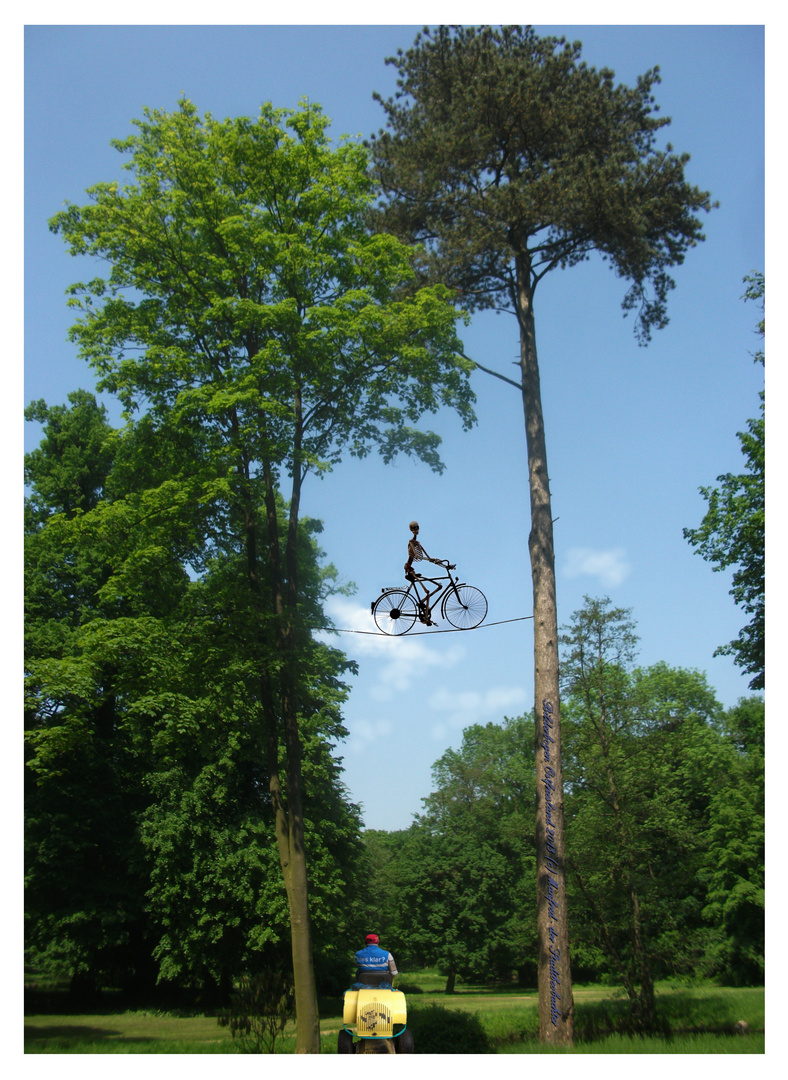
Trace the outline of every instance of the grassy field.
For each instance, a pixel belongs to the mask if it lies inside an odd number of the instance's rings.
[[[608,986],[575,986],[577,1041],[570,1054],[764,1054],[765,997],[763,988],[733,989],[707,985],[688,987],[664,983],[657,986],[658,1011],[664,1034],[659,1037],[637,1038],[620,1031],[625,1004]],[[418,1053],[464,1052],[469,1053],[552,1053],[537,1041],[537,993],[461,985],[453,996],[443,994],[443,981],[434,971],[412,973],[402,985],[408,994],[409,1018]],[[25,1015],[25,1053],[130,1054],[185,1054],[238,1053],[238,1049],[227,1029],[219,1027],[215,1015],[182,1015],[141,1010],[113,1011],[112,998],[107,999],[106,1011],[78,1016],[57,1011],[57,995],[49,996],[48,1010]],[[336,1034],[341,1026],[341,1002],[321,1002],[321,1039],[323,1052],[336,1053]],[[277,1053],[293,1053],[292,1024],[277,1046]],[[733,1033],[738,1020],[746,1020],[751,1032],[744,1036]]]

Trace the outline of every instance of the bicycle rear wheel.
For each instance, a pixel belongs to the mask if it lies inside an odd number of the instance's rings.
[[[387,634],[396,636],[406,633],[414,624],[417,613],[416,603],[406,590],[398,589],[392,589],[382,594],[375,603],[373,609],[373,616],[376,624],[381,631]]]
[[[457,629],[470,629],[476,627],[483,621],[487,613],[487,602],[485,596],[478,588],[467,585],[463,585],[449,591],[444,599],[442,607],[443,616]]]

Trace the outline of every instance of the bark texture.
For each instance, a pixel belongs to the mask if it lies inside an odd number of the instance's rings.
[[[529,547],[532,574],[534,623],[534,680],[536,735],[536,816],[538,969],[540,1041],[557,1045],[572,1044],[574,1032],[574,1009],[571,981],[565,863],[558,648],[558,627],[554,559],[553,526],[538,364],[534,327],[533,297],[530,285],[530,269],[524,257],[517,261],[517,301],[520,329],[522,386],[529,469],[531,520]]]

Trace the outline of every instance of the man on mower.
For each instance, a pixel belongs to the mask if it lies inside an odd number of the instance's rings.
[[[371,986],[392,989],[391,980],[398,975],[395,961],[392,954],[379,947],[379,935],[372,933],[366,936],[364,949],[357,951],[355,955],[357,964],[356,981],[352,989],[359,989],[365,986]]]

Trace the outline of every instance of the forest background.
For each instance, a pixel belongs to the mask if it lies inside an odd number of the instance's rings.
[[[741,301],[744,275],[763,265],[762,31],[756,27],[536,27],[539,33],[559,32],[583,41],[587,61],[612,67],[624,82],[658,62],[665,80],[656,94],[664,112],[674,117],[668,136],[677,148],[693,154],[687,176],[722,202],[706,223],[707,241],[689,256],[670,304],[671,325],[641,352],[620,314],[616,281],[596,262],[575,269],[544,290],[540,326],[554,495],[566,533],[559,541],[559,601],[564,623],[589,591],[609,593],[618,609],[632,608],[641,638],[639,663],[705,671],[721,705],[731,710],[747,691],[747,681],[727,658],[711,658],[715,648],[737,635],[742,620],[720,576],[692,553],[681,532],[698,524],[704,508],[697,487],[742,466],[736,434],[756,412],[762,370],[751,363],[758,312]],[[25,399],[58,404],[89,376],[64,339],[70,320],[61,295],[76,273],[44,223],[69,198],[79,202],[88,184],[117,175],[118,159],[108,139],[125,135],[144,103],[173,110],[187,74],[191,100],[216,116],[252,114],[263,99],[292,107],[304,95],[322,104],[337,130],[370,134],[383,120],[370,91],[390,92],[382,57],[410,44],[415,28],[254,28],[232,39],[232,28],[39,28],[28,35],[28,253],[29,297]],[[386,469],[371,460],[343,464],[304,497],[308,513],[325,521],[319,543],[343,579],[356,581],[360,594],[325,602],[337,626],[365,629],[369,598],[399,578],[408,520],[418,516],[427,550],[458,562],[466,578],[484,589],[492,606],[488,621],[527,614],[528,592],[521,547],[527,528],[519,402],[504,389],[475,375],[479,427],[463,435],[451,415],[437,415],[448,473],[441,478],[407,464]],[[448,638],[395,643],[331,638],[361,665],[342,715],[349,734],[342,744],[348,797],[363,808],[355,824],[386,832],[406,830],[423,797],[429,817],[441,788],[430,782],[430,768],[443,751],[466,754],[469,729],[521,714],[529,694],[528,630],[517,624],[480,631],[473,640]],[[254,93],[224,77],[199,99],[207,58],[231,46],[255,50],[262,85]],[[487,363],[513,353],[513,330],[501,319],[476,317],[464,338],[467,353]],[[117,102],[88,92],[100,64],[106,87],[121,90]],[[733,169],[719,157],[734,124],[740,153]],[[151,46],[182,58],[164,78]],[[369,779],[369,762],[384,759],[391,786]],[[80,116],[93,109],[94,123],[66,126],[78,102]],[[46,148],[63,165],[53,170],[35,159]],[[51,142],[55,131],[71,148],[58,155]],[[709,704],[725,746],[719,707]],[[31,423],[29,450],[42,436]]]

